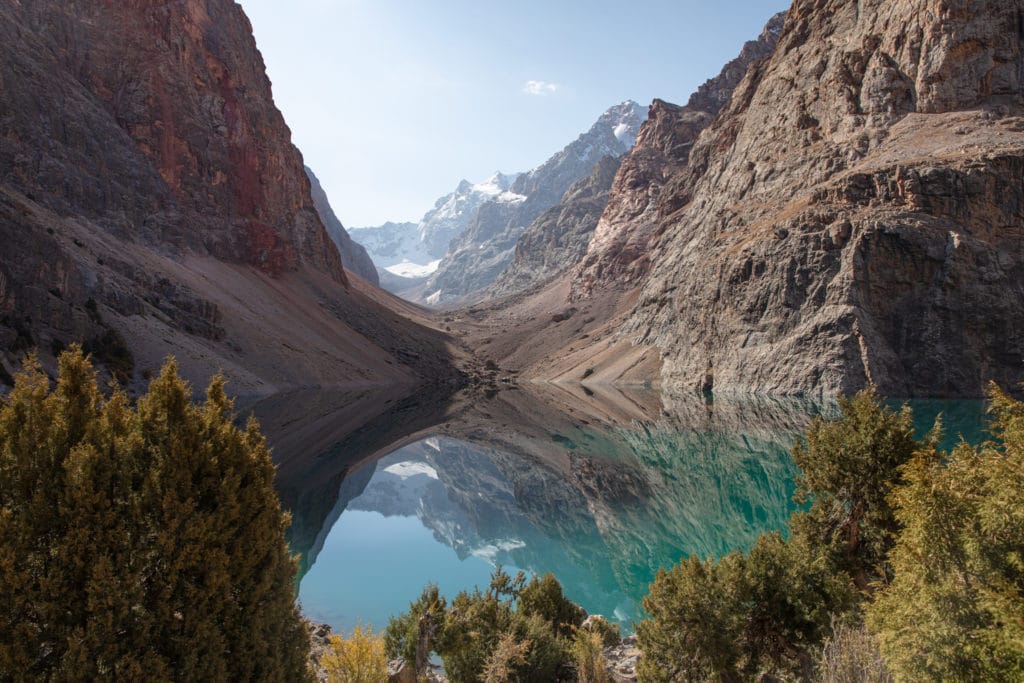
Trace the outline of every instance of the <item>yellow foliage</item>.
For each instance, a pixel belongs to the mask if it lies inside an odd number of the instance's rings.
[[[610,683],[611,679],[607,669],[608,663],[603,653],[604,644],[602,634],[594,631],[578,629],[571,647],[571,651],[576,667],[578,683]]]
[[[380,683],[388,680],[387,661],[382,637],[373,634],[371,628],[357,625],[350,638],[346,639],[339,635],[333,635],[330,639],[331,650],[323,657],[322,664],[328,675],[328,680],[332,683]]]
[[[515,679],[513,677],[515,668],[526,664],[526,657],[533,643],[529,640],[517,641],[515,634],[511,633],[505,633],[500,638],[496,647],[487,660],[480,678],[483,683],[507,683]]]

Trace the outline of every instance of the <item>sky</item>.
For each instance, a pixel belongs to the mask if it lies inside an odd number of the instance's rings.
[[[788,7],[785,0],[651,0],[644,2],[593,0],[520,0],[516,3],[468,0],[238,0],[250,18],[272,84],[275,98],[307,163],[319,177],[338,216],[347,227],[369,227],[389,221],[418,221],[438,198],[454,190],[461,179],[479,183],[497,171],[512,173],[534,168],[585,131],[609,107],[630,98],[646,106],[655,98],[680,103],[738,53],[744,41],[757,38],[769,16]]]

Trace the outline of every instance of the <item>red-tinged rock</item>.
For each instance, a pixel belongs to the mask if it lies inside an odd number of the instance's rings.
[[[338,252],[318,216],[300,155],[278,108],[242,7],[230,0],[141,1],[137,0],[22,0],[0,3],[0,311],[0,364],[11,370],[27,350],[38,349],[45,366],[69,342],[94,342],[97,349],[120,335],[135,360],[136,378],[157,367],[168,352],[178,357],[184,374],[201,387],[212,373],[223,368],[238,393],[260,393],[295,385],[406,382],[451,371],[441,337],[387,310],[388,301],[363,285],[350,289]],[[415,370],[392,350],[407,347],[420,357]]]

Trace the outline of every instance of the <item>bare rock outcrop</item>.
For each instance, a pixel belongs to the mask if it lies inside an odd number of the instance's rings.
[[[337,247],[344,267],[372,284],[380,286],[378,272],[366,249],[360,244],[354,241],[335,213],[324,190],[315,174],[309,167],[304,167],[305,172],[311,184],[311,196],[317,212],[329,235]]]
[[[236,392],[258,393],[289,385],[413,381],[417,374],[392,348],[402,346],[423,358],[442,358],[444,340],[401,319],[347,280],[339,254],[318,217],[300,155],[276,106],[250,26],[239,4],[226,0],[184,0],[177,2],[78,0],[60,3],[24,0],[0,4],[0,244],[0,365],[12,366],[29,348],[37,348],[45,366],[68,342],[84,342],[113,359],[127,360],[119,370],[125,382],[156,368],[168,352],[178,357],[185,375],[200,385],[214,372],[223,368]]]
[[[638,282],[649,269],[650,242],[666,209],[659,202],[662,186],[687,166],[691,148],[699,135],[730,100],[734,90],[744,77],[751,65],[771,55],[782,27],[785,14],[778,14],[771,18],[759,38],[746,43],[738,56],[723,67],[722,71],[692,94],[686,106],[680,106],[656,99],[650,107],[648,118],[641,128],[631,153],[626,156],[619,170],[606,208],[575,277],[574,297],[588,296],[599,283],[614,281],[619,285]]]
[[[794,2],[772,58],[750,70],[725,110],[694,144],[687,166],[662,188],[658,239],[649,257],[653,266],[626,332],[662,349],[664,382],[707,389],[799,393],[849,392],[871,381],[889,395],[978,396],[989,379],[1011,387],[1024,379],[1024,311],[1017,304],[1024,296],[1024,136],[1022,100],[1024,32],[1020,6],[1002,1]]]
[[[563,270],[577,264],[586,252],[596,226],[606,206],[613,181],[621,162],[621,157],[604,156],[597,162],[590,175],[577,181],[567,190],[559,204],[541,214],[517,240],[512,260],[487,291],[490,296],[500,296],[522,290],[546,280]]]

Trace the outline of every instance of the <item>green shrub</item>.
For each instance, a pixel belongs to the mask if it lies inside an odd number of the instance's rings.
[[[654,682],[688,680],[726,679],[737,674],[741,666],[744,610],[743,599],[743,557],[739,554],[732,554],[717,562],[689,557],[668,571],[660,570],[642,602],[648,617],[637,625],[638,644],[643,654],[639,662],[637,672],[640,680]]]
[[[0,408],[0,676],[39,680],[306,680],[309,639],[294,602],[293,584],[296,568],[283,538],[288,519],[281,511],[273,486],[274,466],[254,420],[243,431],[233,425],[232,404],[219,377],[210,382],[204,405],[192,405],[190,388],[178,378],[174,362],[169,360],[135,408],[120,390],[106,400],[98,390],[95,371],[80,349],[75,346],[59,358],[59,376],[54,390],[37,363],[30,360]]]
[[[637,671],[643,681],[702,680],[744,680],[764,674],[804,679],[812,675],[818,650],[831,633],[831,617],[856,613],[874,581],[891,576],[885,560],[900,528],[886,496],[901,481],[901,468],[924,443],[914,440],[910,410],[896,413],[883,406],[872,389],[840,401],[841,415],[834,420],[816,419],[807,430],[806,439],[794,445],[793,456],[802,470],[795,499],[810,508],[794,514],[790,522],[792,537],[787,542],[777,533],[763,534],[747,554],[735,552],[717,561],[688,558],[668,572],[660,572],[643,604],[650,617],[638,625],[638,641],[643,654]]]
[[[570,642],[564,637],[559,635],[552,627],[550,623],[538,614],[525,615],[520,612],[513,615],[511,631],[519,642],[530,642],[531,646],[526,656],[526,661],[514,668],[515,675],[512,680],[528,682],[535,681],[559,681],[569,672],[571,667]]]
[[[552,625],[560,635],[569,636],[581,625],[586,615],[582,608],[564,597],[561,585],[551,572],[541,577],[534,576],[520,591],[518,597],[519,611],[525,614],[536,614]]]
[[[418,599],[411,603],[408,611],[397,617],[390,618],[384,633],[383,639],[386,655],[390,659],[401,659],[414,668],[417,664],[417,652],[421,652],[420,660],[424,661],[434,649],[437,640],[443,636],[443,628],[447,604],[445,599],[440,595],[436,584],[430,584],[423,591]]]
[[[815,419],[807,430],[805,439],[797,442],[791,452],[802,473],[797,479],[796,503],[810,503],[810,509],[793,515],[790,526],[795,536],[802,536],[809,545],[826,553],[837,568],[847,572],[861,590],[868,590],[871,581],[889,578],[885,560],[898,531],[898,525],[887,497],[901,479],[900,469],[923,444],[915,439],[911,411],[906,406],[898,413],[884,406],[872,388],[839,400],[840,416],[835,419]]]
[[[385,635],[386,650],[389,657],[402,657],[406,662],[426,664],[426,655],[437,653],[442,659],[446,674],[452,683],[475,683],[480,680],[556,681],[570,670],[569,640],[556,629],[554,621],[564,614],[582,614],[582,610],[571,603],[563,604],[561,588],[553,576],[527,582],[522,572],[513,578],[499,567],[495,571],[486,590],[462,591],[448,604],[437,592],[436,586],[429,586],[419,600],[411,604],[408,612],[390,620]],[[436,624],[428,638],[424,638],[422,624]],[[529,609],[524,609],[524,591],[528,596]]]
[[[582,624],[581,629],[598,634],[604,647],[609,647],[617,645],[621,642],[621,634],[618,624],[613,624],[608,621],[601,615],[592,615]]]
[[[1024,406],[993,386],[990,393],[993,440],[976,448],[962,443],[950,455],[923,448],[903,470],[905,483],[891,495],[899,522],[904,526],[891,557],[896,577],[868,610],[868,623],[877,633],[888,664],[900,680],[996,681],[1024,680],[1024,456]]]
[[[513,678],[516,668],[526,664],[526,656],[532,645],[530,640],[519,641],[513,633],[504,633],[500,637],[496,646],[488,657],[480,678],[483,683],[505,683]]]

